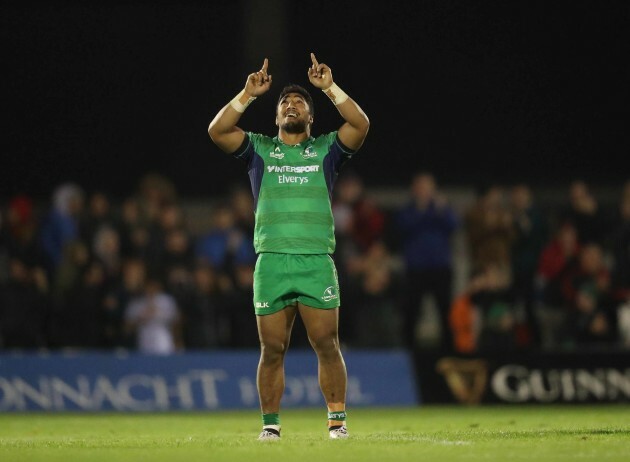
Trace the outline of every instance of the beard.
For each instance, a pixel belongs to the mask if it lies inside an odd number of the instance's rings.
[[[287,133],[292,134],[297,134],[306,132],[307,125],[306,121],[302,120],[296,120],[290,121],[282,124],[281,129]]]

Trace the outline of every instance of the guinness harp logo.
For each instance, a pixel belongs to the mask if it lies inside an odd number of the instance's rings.
[[[437,372],[443,375],[448,386],[455,397],[460,403],[473,405],[479,403],[486,388],[488,371],[487,363],[479,359],[464,359],[448,357],[439,360],[436,365]]]

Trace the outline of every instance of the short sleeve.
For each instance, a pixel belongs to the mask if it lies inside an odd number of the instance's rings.
[[[244,162],[248,164],[253,156],[254,152],[254,149],[250,134],[249,132],[246,132],[242,143],[240,147],[232,154],[235,158]]]

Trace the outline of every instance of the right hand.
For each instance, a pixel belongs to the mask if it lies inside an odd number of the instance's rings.
[[[248,76],[245,88],[245,93],[251,97],[257,97],[267,92],[270,88],[272,81],[272,76],[267,74],[268,63],[268,59],[265,57],[262,68],[257,72],[253,73]]]
[[[311,53],[312,66],[308,69],[308,77],[310,82],[316,87],[322,90],[328,89],[333,83],[332,72],[329,66],[323,63],[319,63],[315,57],[314,53]]]

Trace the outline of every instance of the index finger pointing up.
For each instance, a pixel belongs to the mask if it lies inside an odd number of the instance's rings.
[[[266,74],[268,66],[268,59],[266,58],[265,57],[261,71]]]
[[[316,68],[319,64],[314,54],[315,53],[310,53],[310,54],[312,61],[313,64]]]

